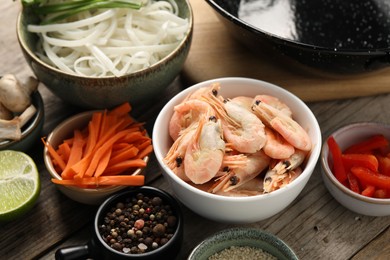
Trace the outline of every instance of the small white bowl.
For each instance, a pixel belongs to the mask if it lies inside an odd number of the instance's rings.
[[[386,216],[390,215],[390,199],[383,199],[367,197],[354,192],[340,183],[333,174],[331,170],[333,166],[333,161],[329,153],[329,148],[326,140],[323,145],[321,157],[322,175],[324,183],[332,196],[341,204],[348,209],[357,213],[369,216]],[[383,134],[386,138],[390,139],[390,126],[384,124],[372,122],[364,122],[360,123],[355,123],[343,127],[331,134],[339,145],[342,151],[348,147],[375,134]]]
[[[233,223],[248,223],[260,221],[270,217],[280,212],[288,206],[299,194],[305,186],[311,175],[316,165],[320,154],[322,141],[320,128],[316,119],[312,112],[303,101],[291,93],[284,89],[275,85],[259,80],[245,78],[233,77],[215,79],[199,83],[184,90],[171,99],[160,112],[155,122],[152,136],[155,154],[161,168],[163,175],[168,181],[175,194],[181,202],[194,212],[202,216],[215,221]],[[172,144],[168,129],[168,125],[173,112],[174,106],[178,104],[190,93],[199,88],[208,86],[213,83],[220,83],[221,87],[220,94],[226,98],[230,98],[238,96],[254,96],[260,94],[268,94],[277,97],[291,108],[295,119],[308,133],[313,145],[313,147],[304,169],[300,176],[288,185],[282,188],[267,194],[245,197],[229,197],[208,193],[192,186],[181,179],[165,164],[163,160]]]
[[[121,190],[126,188],[126,186],[112,186],[100,188],[81,188],[73,186],[56,185],[56,187],[64,194],[71,199],[84,204],[97,205],[101,203],[111,195]],[[50,144],[55,148],[66,139],[72,136],[74,130],[84,128],[90,120],[94,111],[89,111],[85,112],[82,112],[67,119],[57,126],[48,136],[46,142]],[[47,148],[44,146],[43,156],[46,167],[52,178],[62,179],[60,175],[56,171],[53,165]],[[138,168],[132,175],[138,175],[142,174],[143,170],[142,168]],[[147,156],[142,159],[147,163],[149,161],[149,157]]]

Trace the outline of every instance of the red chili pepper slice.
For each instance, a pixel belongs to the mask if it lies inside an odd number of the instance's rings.
[[[368,168],[373,171],[378,171],[378,161],[377,157],[371,154],[342,154],[342,158],[345,169],[349,169],[355,166],[359,166]]]
[[[374,135],[367,139],[353,145],[352,145],[344,151],[344,154],[351,153],[372,153],[373,150],[379,149],[379,150],[387,148],[389,144],[389,142],[384,135],[380,134],[376,135]]]
[[[349,172],[347,174],[349,187],[347,188],[349,188],[353,191],[359,194],[360,194],[360,189],[359,182],[357,178],[353,173]]]
[[[374,192],[374,197],[377,198],[389,198],[390,196],[390,190],[384,189],[376,189],[375,194]]]
[[[371,185],[369,185],[362,191],[361,195],[369,197],[373,197],[376,190],[375,186]]]
[[[351,172],[359,179],[361,183],[367,184],[368,186],[372,185],[376,187],[386,189],[390,189],[390,176],[388,176],[374,172],[367,168],[361,167],[351,167]]]
[[[333,136],[330,136],[327,141],[327,142],[331,156],[332,154],[333,162],[333,172],[335,176],[338,181],[344,184],[347,180],[347,175],[343,164],[342,157],[342,153],[340,148]]]
[[[386,156],[377,155],[378,165],[378,171],[382,174],[389,176],[390,176],[390,158]]]

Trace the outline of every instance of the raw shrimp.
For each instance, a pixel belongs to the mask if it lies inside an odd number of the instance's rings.
[[[273,184],[266,189],[268,189],[266,192],[264,188],[264,193],[268,193],[276,190],[286,186],[286,185],[290,183],[294,180],[302,173],[302,169],[299,167],[296,168],[296,169],[286,172],[280,175],[275,176],[274,181],[273,179]]]
[[[252,154],[247,154],[248,161],[246,165],[242,167],[234,169],[228,172],[223,176],[219,178],[218,184],[213,187],[211,191],[213,193],[220,191],[226,192],[234,190],[248,182],[256,177],[264,170],[268,167],[270,162],[270,158],[261,150],[257,152]]]
[[[295,149],[292,145],[285,141],[283,137],[278,133],[267,127],[265,127],[265,132],[267,140],[263,148],[264,152],[269,156],[274,159],[281,159],[288,158],[294,153]]]
[[[298,177],[302,172],[303,171],[301,167],[297,167],[297,168],[284,174],[288,176],[286,176],[280,181],[278,187],[281,188],[285,186],[290,183]]]
[[[214,83],[209,86],[199,88],[189,94],[184,101],[194,99],[202,100],[203,96],[207,95],[209,93],[218,93],[218,92],[220,88],[220,84],[218,83]]]
[[[264,180],[264,192],[267,193],[280,188],[281,183],[285,178],[289,177],[289,173],[298,168],[302,164],[306,157],[307,152],[300,150],[295,150],[295,152],[292,156],[287,159],[280,160],[273,168],[269,169],[265,175]]]
[[[183,161],[185,156],[186,150],[192,138],[196,131],[196,124],[194,124],[189,127],[185,129],[181,132],[179,136],[174,142],[164,159],[164,161],[167,165],[177,176],[185,181],[190,181],[190,179],[185,175]]]
[[[292,112],[290,108],[276,97],[268,95],[258,95],[253,99],[256,101],[260,101],[265,103],[277,109],[283,113],[285,115],[289,117],[292,117]]]
[[[225,144],[225,153],[221,167],[220,171],[217,175],[216,177],[218,177],[227,174],[225,173],[231,170],[231,169],[235,169],[241,167],[246,167],[244,166],[248,163],[248,159],[246,155],[242,154],[228,154],[226,153],[227,149]]]
[[[188,145],[184,159],[184,171],[188,178],[195,184],[204,184],[216,176],[222,164],[225,151],[225,143],[222,138],[222,129],[221,122],[212,116],[206,121],[204,117],[201,118],[195,134],[191,140],[190,144]]]
[[[305,130],[294,120],[290,117],[287,116],[279,110],[265,103],[255,99],[253,106],[252,104],[252,109],[257,116],[265,123],[279,133],[288,142],[296,148],[301,150],[308,151],[310,150],[312,146],[310,138]]]
[[[207,117],[211,116],[212,111],[212,107],[206,102],[199,100],[195,99],[191,99],[174,106],[174,113],[171,118],[169,124],[169,133],[172,139],[175,140],[178,138],[180,131],[181,131],[189,126],[193,123],[198,121],[199,117],[203,115]]]
[[[231,101],[236,103],[244,107],[249,111],[251,111],[252,104],[253,102],[253,98],[245,96],[238,96],[233,98],[232,97]]]
[[[239,104],[228,100],[222,100],[216,97],[215,93],[211,94],[210,93],[204,98],[214,109],[219,117],[222,121],[224,136],[227,142],[231,143],[232,147],[236,150],[242,153],[254,153],[262,149],[266,141],[264,126],[260,119],[255,115]]]
[[[259,195],[263,194],[263,179],[258,177],[255,178],[250,180],[233,190],[228,191],[224,191],[220,190],[216,191],[215,194],[224,196],[237,197],[243,197]]]

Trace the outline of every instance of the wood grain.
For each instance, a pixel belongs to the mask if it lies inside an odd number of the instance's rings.
[[[196,245],[211,234],[233,226],[252,227],[269,231],[284,240],[302,260],[323,259],[336,260],[390,259],[390,217],[367,217],[350,211],[342,206],[329,194],[322,181],[320,164],[318,163],[306,187],[294,202],[287,208],[278,214],[266,220],[247,225],[232,225],[211,221],[199,216],[183,205],[184,221],[184,240],[177,260],[186,259]],[[225,32],[210,36],[220,25],[211,12],[196,11],[207,6],[203,0],[192,0],[197,19],[195,31],[194,45],[184,71],[196,81],[209,77],[254,75],[247,72],[247,68],[239,66],[251,64],[260,68],[257,76],[262,79],[292,88],[296,87],[298,93],[311,90],[306,100],[314,100],[314,95],[325,95],[324,99],[330,99],[352,96],[368,96],[354,99],[330,100],[308,103],[319,123],[323,138],[329,136],[333,131],[346,124],[361,121],[375,121],[390,124],[390,119],[386,111],[390,111],[390,94],[372,95],[388,92],[388,79],[386,73],[382,72],[370,77],[372,89],[363,88],[369,83],[366,77],[340,80],[316,77],[284,70],[268,59],[266,64],[260,63],[245,52],[243,47],[230,39]],[[79,204],[62,195],[51,182],[42,159],[43,146],[38,140],[35,147],[28,153],[37,164],[42,184],[42,191],[35,207],[23,218],[7,224],[0,224],[0,259],[53,259],[56,249],[72,245],[84,244],[89,240],[92,222],[97,207]],[[2,1],[0,8],[0,56],[2,60],[0,74],[15,73],[20,79],[33,74],[24,59],[17,42],[15,31],[16,16],[19,9],[19,1]],[[42,135],[49,133],[61,120],[80,110],[64,103],[50,92],[46,87],[41,85],[39,90],[44,99],[46,116]],[[146,121],[146,128],[151,134],[155,119],[166,102],[185,87],[178,78],[158,100],[134,108],[134,115],[141,121]],[[156,160],[153,156],[146,172],[149,185],[173,193],[167,181],[162,176]],[[222,56],[233,47],[237,49],[232,55]],[[219,46],[219,50],[196,47],[203,46]],[[202,63],[192,64],[195,58]],[[339,83],[339,90],[331,87]],[[347,93],[348,89],[359,93]],[[210,38],[197,37],[204,34]],[[305,86],[305,91],[299,86]],[[226,66],[229,70],[221,67]]]
[[[348,98],[373,95],[390,92],[390,68],[373,73],[357,76],[342,76],[340,75],[326,76],[310,72],[294,63],[283,60],[281,61],[275,57],[272,52],[263,53],[255,55],[233,38],[218,19],[211,7],[205,1],[199,0],[190,0],[194,13],[194,33],[192,46],[183,71],[186,77],[192,84],[213,78],[239,76],[253,78],[267,81],[280,86],[294,93],[305,101],[316,101]]]

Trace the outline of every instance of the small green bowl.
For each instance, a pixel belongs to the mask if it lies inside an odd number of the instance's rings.
[[[27,31],[27,24],[36,24],[38,17],[34,14],[22,10],[18,17],[16,30],[18,41],[25,59],[39,81],[41,82],[57,96],[67,103],[80,107],[92,109],[99,109],[112,108],[125,102],[129,102],[134,105],[140,104],[153,98],[157,98],[173,80],[177,77],[181,70],[188,55],[192,40],[193,28],[193,15],[189,0],[175,0],[179,9],[179,15],[183,18],[187,18],[189,22],[189,26],[186,35],[172,52],[156,63],[147,68],[119,77],[114,76],[100,77],[84,77],[64,72],[42,61],[35,53],[38,36]]]
[[[223,250],[233,246],[245,246],[258,248],[274,256],[279,260],[298,260],[298,258],[291,248],[279,238],[272,234],[262,230],[251,228],[232,228],[230,229],[222,230],[207,238],[194,248],[187,260],[198,260],[207,259],[213,255]]]
[[[0,141],[0,150],[13,150],[25,152],[29,150],[40,138],[41,133],[44,123],[44,105],[43,100],[39,92],[35,91],[32,95],[32,104],[36,107],[37,111],[36,113],[22,129],[22,136],[20,140],[14,141],[8,140]]]

